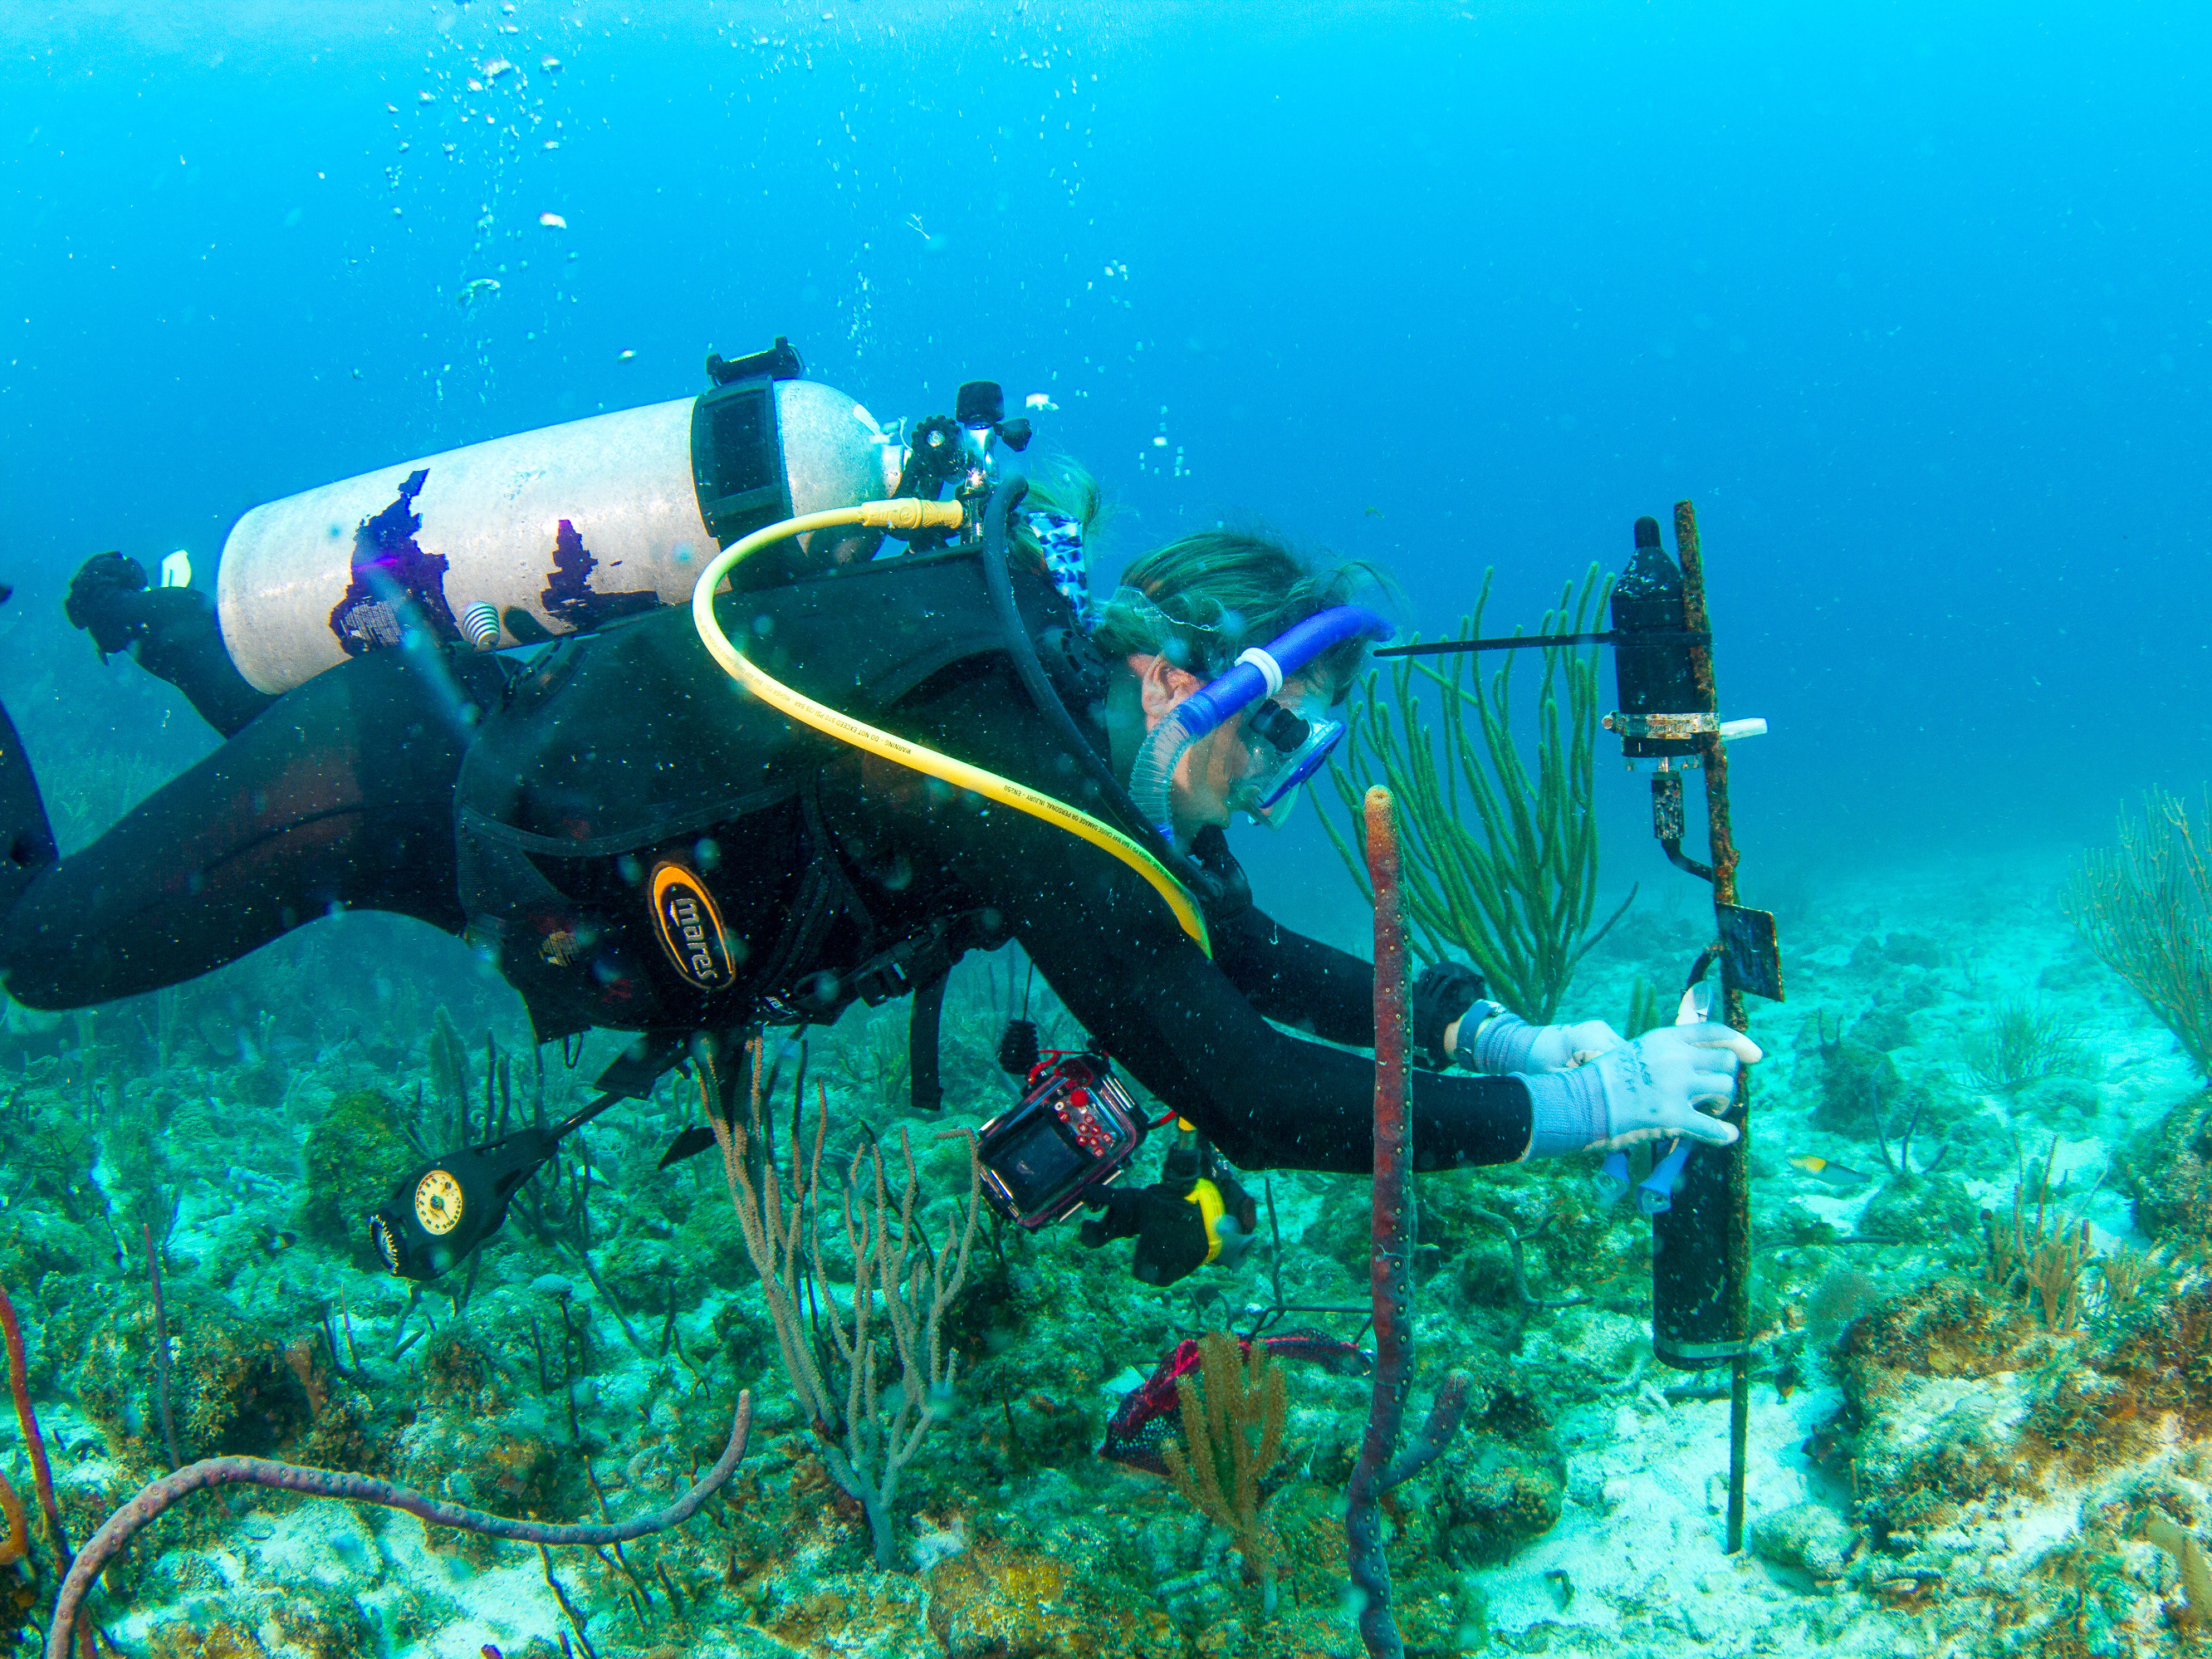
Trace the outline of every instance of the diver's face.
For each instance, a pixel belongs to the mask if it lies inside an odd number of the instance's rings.
[[[1171,822],[1178,845],[1187,846],[1199,830],[1209,824],[1225,825],[1237,811],[1258,811],[1251,789],[1267,776],[1269,747],[1249,729],[1257,702],[1188,748],[1171,775],[1170,798]],[[1206,682],[1170,663],[1164,656],[1131,655],[1127,661],[1139,679],[1147,731],[1155,728],[1173,709]],[[1319,673],[1307,672],[1288,678],[1274,701],[1310,720],[1325,713],[1332,687]],[[1272,825],[1279,825],[1297,798],[1294,793],[1263,817]]]

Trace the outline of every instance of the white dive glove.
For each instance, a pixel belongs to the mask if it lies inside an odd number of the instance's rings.
[[[1623,1047],[1625,1039],[1602,1020],[1534,1027],[1494,1003],[1479,1003],[1465,1017],[1468,1021],[1480,1020],[1468,1051],[1461,1057],[1462,1064],[1477,1072],[1501,1075],[1561,1070]]]
[[[1734,1127],[1695,1109],[1698,1101],[1732,1101],[1740,1066],[1759,1062],[1763,1054],[1749,1039],[1724,1024],[1704,1023],[1659,1028],[1573,1069],[1521,1075],[1532,1099],[1532,1134],[1528,1157],[1549,1157],[1588,1149],[1625,1146],[1639,1141],[1682,1136],[1717,1146],[1733,1144],[1739,1133]]]

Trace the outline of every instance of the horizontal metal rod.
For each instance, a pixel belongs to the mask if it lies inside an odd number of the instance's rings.
[[[1375,657],[1446,657],[1461,650],[1521,650],[1526,646],[1709,646],[1713,643],[1711,633],[1641,633],[1634,629],[1615,629],[1608,633],[1518,633],[1509,639],[1434,639],[1421,646],[1382,646]]]
[[[1442,641],[1385,647],[1371,653],[1377,658],[1421,656],[1548,646],[1606,644],[1634,646],[1679,645],[1709,646],[1712,636],[1705,632],[1613,630],[1603,632],[1561,635],[1521,635],[1468,641]]]

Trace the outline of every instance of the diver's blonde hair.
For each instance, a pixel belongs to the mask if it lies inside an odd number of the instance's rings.
[[[1322,562],[1261,532],[1224,527],[1188,535],[1138,559],[1124,572],[1121,586],[1103,605],[1092,641],[1110,657],[1159,653],[1190,672],[1209,678],[1226,671],[1247,646],[1262,645],[1317,612],[1348,603],[1364,589],[1391,586],[1384,572],[1365,562]],[[1368,641],[1354,637],[1315,659],[1332,678],[1339,697],[1358,671]]]

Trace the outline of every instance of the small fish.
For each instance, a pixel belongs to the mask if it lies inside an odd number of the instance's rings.
[[[625,362],[634,360],[636,354],[635,349],[626,349],[618,353],[616,362]]]
[[[1802,1155],[1790,1157],[1787,1161],[1790,1166],[1810,1177],[1833,1187],[1848,1188],[1865,1183],[1870,1179],[1869,1176],[1816,1156]]]
[[[292,1248],[297,1243],[298,1234],[289,1231],[276,1231],[264,1241],[263,1248],[267,1254],[273,1255],[280,1254]]]
[[[542,148],[547,151],[557,150],[561,147],[559,139],[550,139],[544,142]]]
[[[419,90],[417,95],[418,104],[426,105],[435,102],[435,94],[427,90]]]
[[[560,60],[553,56],[548,55],[541,58],[541,70],[546,72],[557,72],[562,67]]]
[[[514,70],[514,66],[507,59],[496,58],[483,66],[482,73],[486,82],[494,81]]]
[[[566,218],[559,214],[549,210],[539,214],[538,222],[541,226],[550,228],[565,230],[568,227]]]
[[[457,303],[462,309],[467,309],[499,293],[501,284],[495,279],[486,277],[475,279],[465,285],[456,296]]]
[[[475,78],[470,77],[465,82],[467,90],[473,93],[483,91],[483,84]]]
[[[398,106],[388,101],[385,106],[388,112],[395,113],[399,112]]]

